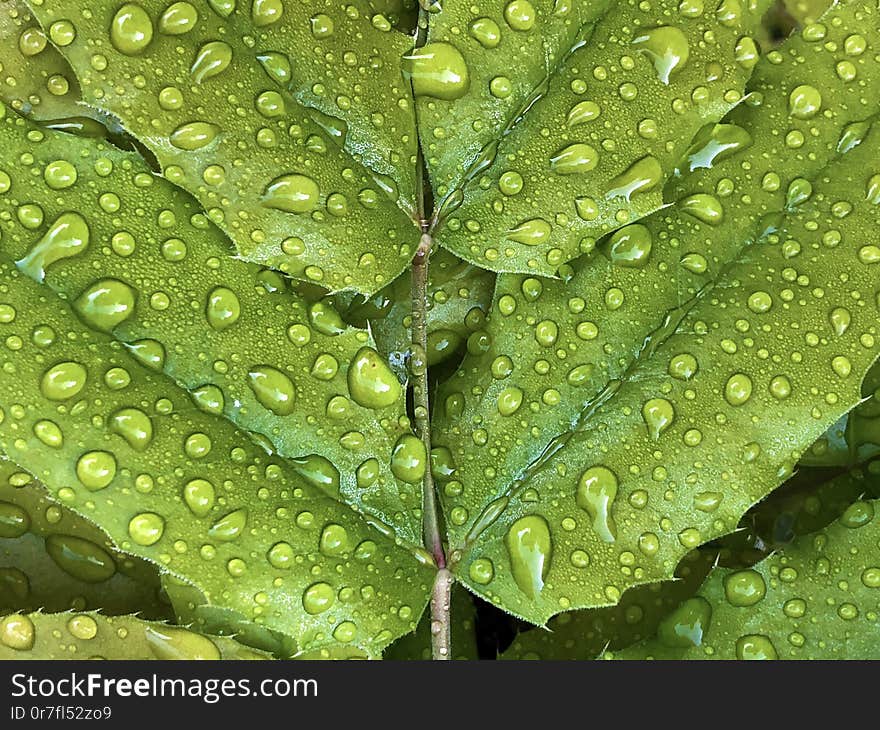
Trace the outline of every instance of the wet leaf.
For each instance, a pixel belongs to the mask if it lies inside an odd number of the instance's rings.
[[[3,165],[9,191],[0,198],[0,250],[16,262],[19,269],[68,300],[85,326],[110,333],[134,352],[148,353],[155,368],[168,374],[191,395],[187,407],[221,414],[294,463],[300,472],[334,497],[394,527],[404,540],[419,543],[419,488],[396,479],[389,469],[395,443],[409,433],[404,392],[386,366],[378,367],[397,394],[394,398],[373,394],[369,385],[355,400],[349,386],[357,381],[358,364],[377,346],[367,332],[346,326],[329,302],[307,303],[295,293],[282,275],[236,259],[227,241],[187,195],[152,174],[139,156],[121,152],[106,144],[41,129],[9,114],[0,124],[0,143],[10,149],[28,149],[29,165]],[[210,434],[190,434],[184,448],[197,461],[212,449]],[[123,436],[137,432],[134,412],[108,426]]]
[[[22,613],[10,614],[0,618],[0,660],[32,659],[183,660],[263,660],[271,657],[242,645],[229,638],[207,636],[162,623],[146,621],[134,616],[107,617],[94,612],[78,613]]]
[[[434,25],[428,44],[452,50],[430,62],[455,66],[447,57],[457,53],[473,77],[468,88],[448,99],[427,88],[419,105],[421,133],[439,204],[438,241],[462,258],[496,271],[555,275],[560,265],[593,248],[598,237],[661,207],[663,187],[696,130],[715,121],[740,100],[758,53],[748,35],[756,29],[769,2],[754,0],[725,4],[726,10],[713,12],[708,5],[663,0],[649,5],[618,1],[592,3],[512,1],[498,4],[491,20],[501,31],[497,49],[486,49],[474,34],[470,5],[452,2],[459,8]],[[446,137],[458,140],[463,126],[480,126],[466,135],[480,151],[466,147],[464,171],[450,183],[447,168],[461,164],[460,145],[441,145]],[[511,47],[515,56],[538,57],[541,66],[519,78],[519,65],[511,64]],[[577,30],[581,22],[600,14],[594,25]],[[445,39],[455,33],[459,40],[451,47]],[[487,121],[472,125],[476,116]]]
[[[168,602],[160,599],[160,584],[155,566],[115,550],[105,534],[94,525],[48,497],[46,491],[16,465],[6,461],[0,461],[0,611],[54,611],[99,609],[106,614],[138,613],[143,618],[165,619],[170,617]]]
[[[135,346],[127,348],[81,323],[63,300],[4,259],[0,263],[0,288],[6,314],[2,328],[5,341],[22,344],[2,351],[0,446],[14,461],[44,483],[58,500],[101,526],[121,550],[148,559],[199,587],[211,603],[294,639],[303,651],[344,643],[376,655],[395,637],[412,629],[430,588],[430,571],[412,552],[395,544],[389,528],[373,525],[299,474],[293,463],[276,459],[221,416],[194,409],[188,395],[165,376],[152,371]],[[33,435],[50,419],[56,435],[49,446]],[[195,453],[186,447],[195,434],[207,447]]]
[[[68,1],[44,0],[31,5],[32,12],[77,72],[85,102],[119,118],[124,127],[156,155],[166,177],[193,193],[213,220],[230,235],[242,257],[333,289],[377,290],[403,270],[418,239],[410,218],[413,208],[415,133],[411,102],[397,60],[410,41],[393,30],[376,27],[355,4],[351,14],[328,2],[318,12],[307,6],[286,4],[282,12],[252,12],[252,3],[230,4],[227,13],[189,4],[173,12],[164,1],[91,6],[83,13]],[[376,144],[364,145],[366,135],[376,138]]]
[[[812,29],[757,70],[754,97],[761,105],[737,107],[727,120],[754,140],[747,166],[736,153],[674,180],[666,192],[676,204],[609,238],[597,255],[560,283],[524,277],[500,277],[483,339],[484,352],[470,356],[440,394],[434,438],[457,469],[443,487],[451,550],[460,578],[478,592],[537,624],[564,609],[615,603],[626,587],[668,576],[686,550],[733,529],[744,511],[786,478],[801,452],[858,401],[860,379],[876,357],[876,276],[862,231],[872,227],[878,212],[869,193],[873,171],[864,167],[877,145],[877,133],[858,126],[856,154],[836,142],[870,113],[865,109],[880,87],[880,66],[865,60],[858,68],[859,86],[849,84],[841,59],[854,22],[872,28],[875,11],[855,2],[835,10],[841,21]],[[828,100],[840,98],[826,112],[804,113],[799,89],[807,79],[821,87]],[[702,160],[720,132],[713,128],[689,157]],[[724,226],[715,225],[714,210],[724,215]],[[634,250],[645,253],[633,267]]]
[[[734,571],[719,569],[714,571],[695,597],[688,599],[663,621],[655,638],[613,655],[620,659],[729,659],[752,660],[785,659],[876,659],[878,655],[877,633],[878,589],[880,578],[876,549],[880,528],[875,517],[875,501],[855,501],[838,520],[820,533],[799,538],[791,546],[755,565],[752,569]]]

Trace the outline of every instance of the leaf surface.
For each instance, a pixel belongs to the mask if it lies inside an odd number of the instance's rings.
[[[119,343],[84,326],[58,296],[20,272],[7,258],[0,262],[0,287],[5,315],[0,327],[7,346],[0,354],[0,398],[5,416],[0,423],[0,449],[43,483],[60,501],[102,527],[121,550],[148,559],[200,588],[210,603],[238,613],[241,617],[293,638],[302,650],[347,644],[375,656],[395,637],[412,629],[430,590],[431,569],[411,551],[397,545],[388,531],[369,526],[359,515],[302,478],[290,465],[272,456],[224,418],[193,408],[188,395],[163,375],[152,372]],[[206,448],[194,452],[188,445],[195,435]],[[36,434],[51,432],[48,444]]]
[[[317,282],[330,289],[377,290],[403,270],[419,237],[409,217],[414,203],[404,197],[412,189],[414,162],[398,143],[387,148],[395,158],[381,162],[406,172],[408,182],[396,183],[364,165],[380,161],[350,151],[365,132],[363,114],[387,98],[387,90],[406,103],[396,51],[402,37],[391,30],[379,31],[352,5],[352,19],[338,6],[322,2],[321,12],[290,3],[272,23],[251,17],[251,3],[230,4],[223,13],[203,6],[174,14],[159,0],[123,5],[77,5],[57,0],[43,0],[30,8],[77,73],[85,102],[119,118],[124,127],[156,155],[166,177],[194,194],[212,219],[228,233],[243,258],[273,266],[295,277]],[[345,118],[318,116],[294,97],[304,95],[302,73],[321,65],[320,86]],[[411,117],[399,103],[387,115],[387,133],[412,141],[413,129],[400,129]],[[297,38],[310,27],[314,46],[296,44],[278,50],[280,38]],[[352,44],[356,32],[362,36],[352,50],[355,62],[350,68],[340,56],[340,44]],[[279,68],[288,68],[291,92],[278,84]],[[264,56],[268,52],[293,54],[289,64]],[[354,103],[364,95],[370,103]],[[347,125],[359,130],[346,135]]]
[[[121,152],[108,144],[41,129],[11,114],[0,122],[0,141],[7,192],[0,197],[0,251],[17,261],[20,269],[70,301],[86,325],[112,334],[135,351],[148,354],[154,367],[165,372],[192,395],[192,406],[223,415],[283,456],[294,459],[295,468],[332,496],[395,528],[402,539],[419,544],[421,495],[416,485],[395,478],[390,467],[394,444],[410,435],[403,388],[375,354],[375,343],[367,332],[346,326],[330,304],[307,303],[293,291],[283,276],[236,259],[227,241],[187,195],[153,174],[137,155]],[[367,361],[383,377],[357,378]],[[377,397],[369,388],[386,381],[391,389]],[[195,438],[186,446],[196,457],[205,447]],[[15,163],[18,150],[28,155],[29,165]]]
[[[682,603],[659,627],[657,637],[613,655],[620,659],[730,659],[753,660],[782,659],[877,659],[880,653],[877,637],[877,619],[880,608],[880,570],[877,553],[880,525],[875,517],[875,502],[859,501],[851,505],[838,521],[819,533],[799,538],[789,547],[746,570],[734,571],[717,569],[695,596]]]
[[[459,471],[444,486],[450,541],[460,577],[476,590],[538,623],[568,606],[615,603],[624,587],[669,575],[686,549],[733,529],[743,512],[789,474],[799,454],[858,400],[858,384],[877,354],[872,316],[877,279],[865,234],[878,214],[870,194],[872,176],[861,160],[872,158],[877,133],[865,145],[822,171],[823,161],[840,155],[826,140],[796,154],[796,170],[742,207],[728,201],[728,225],[717,229],[693,216],[684,203],[645,222],[655,244],[644,268],[629,268],[598,257],[562,289],[537,280],[500,282],[486,337],[487,353],[464,365],[445,393],[435,439]],[[758,84],[779,83],[781,60],[810,57],[812,79],[835,77],[841,60],[829,39],[808,38],[763,69]],[[844,101],[807,124],[832,126],[864,114],[878,68],[866,58],[857,88],[836,82]],[[763,108],[735,110],[741,123],[788,128],[785,141],[769,131],[763,138],[784,145],[798,139],[799,117],[788,115],[788,94],[768,94]],[[772,171],[754,164],[744,168],[733,162],[697,172],[696,180],[719,177],[736,190],[736,173],[760,181]],[[696,245],[729,246],[720,262],[700,253],[707,265],[695,277],[680,260]],[[808,187],[813,197],[798,209],[786,207],[786,190],[807,187],[794,177],[811,167],[821,179]],[[854,2],[837,11],[867,26],[875,11]],[[700,189],[690,175],[674,186],[685,200]],[[779,157],[751,156],[780,176]],[[515,579],[510,568],[514,553],[522,559]],[[682,293],[680,279],[690,282],[693,294]],[[796,87],[800,80],[789,78],[783,88]]]
[[[663,204],[662,189],[695,132],[708,122],[719,120],[742,96],[742,90],[758,57],[750,35],[758,26],[767,1],[723,3],[718,11],[687,3],[693,11],[679,11],[677,1],[663,0],[649,5],[613,0],[607,3],[555,3],[555,9],[568,8],[573,29],[578,6],[608,9],[589,36],[559,63],[543,85],[539,85],[500,136],[488,141],[461,180],[444,192],[442,181],[432,180],[440,191],[438,241],[457,255],[492,271],[555,275],[560,265],[592,249],[601,235],[658,209]],[[492,108],[490,84],[474,82],[470,96],[450,102],[420,101],[421,136],[425,141],[461,116],[482,119],[477,109]],[[512,72],[504,46],[532,33],[506,26],[491,62],[471,62],[481,75]],[[487,54],[466,32],[467,20],[455,19],[460,44],[479,56]],[[422,107],[435,104],[440,119],[427,118]],[[529,2],[503,5],[508,17],[512,8],[533,8]],[[533,12],[534,33],[543,30],[537,10]],[[551,27],[568,22],[568,17],[553,17]],[[549,21],[551,2],[540,3]],[[451,156],[458,146],[445,145]],[[548,65],[555,56],[547,51]]]
[[[91,613],[54,613],[10,614],[0,619],[0,660],[43,659],[69,660],[78,659],[139,660],[262,660],[270,658],[265,654],[241,645],[227,637],[210,637],[161,623],[148,621],[132,616],[107,617],[91,611]]]

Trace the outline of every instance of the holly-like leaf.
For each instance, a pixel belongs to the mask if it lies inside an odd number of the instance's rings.
[[[852,504],[836,522],[820,533],[801,537],[790,546],[747,570],[715,570],[695,597],[686,600],[659,625],[657,637],[612,655],[620,659],[731,659],[752,660],[787,659],[876,659],[880,654],[877,639],[877,617],[880,606],[880,568],[876,550],[880,532],[880,525],[875,517],[875,502],[859,501]]]
[[[392,526],[405,541],[420,543],[419,486],[397,478],[390,469],[394,446],[412,439],[405,410],[405,392],[389,369],[379,360],[368,332],[346,326],[331,305],[321,302],[308,304],[291,289],[283,276],[236,259],[226,240],[187,195],[152,174],[141,158],[103,143],[46,130],[10,115],[0,122],[0,144],[9,149],[28,150],[29,165],[3,165],[6,194],[0,197],[0,251],[17,261],[19,269],[67,299],[86,325],[112,334],[191,393],[192,406],[223,415],[237,425],[264,439],[267,447],[292,460],[295,468],[315,485],[366,514]],[[211,445],[207,435],[189,439],[186,452],[196,460]]]
[[[396,545],[388,528],[371,527],[358,514],[300,476],[291,465],[272,456],[222,417],[194,408],[187,393],[140,361],[137,348],[127,348],[82,324],[64,301],[3,258],[0,265],[4,341],[16,344],[2,352],[0,449],[39,480],[62,502],[102,527],[121,550],[146,558],[199,587],[210,602],[294,639],[301,649],[317,649],[324,645],[349,644],[376,655],[396,636],[412,630],[430,589],[430,571],[411,551]],[[194,437],[202,447],[192,449]]]
[[[462,162],[458,144],[442,146],[449,161],[440,156],[432,181],[443,202],[439,206],[437,239],[460,257],[495,271],[555,275],[560,265],[594,248],[597,238],[662,206],[662,189],[696,131],[719,118],[738,101],[758,54],[751,38],[769,1],[724,2],[714,11],[704,4],[662,0],[647,5],[618,0],[597,3],[541,2],[535,6],[527,1],[494,4],[498,15],[482,17],[483,10],[460,1],[456,12],[442,12],[413,70],[415,92],[431,98],[420,101],[420,125],[429,167],[433,159],[432,138],[458,138],[460,126],[477,127],[478,155],[466,147],[465,172],[452,184],[445,169]],[[530,57],[540,53],[547,64],[520,75],[520,66],[511,64],[511,47]],[[500,28],[497,48],[483,48],[477,24],[490,25]],[[434,69],[441,64],[457,71],[435,82]],[[579,34],[578,24],[603,11],[602,17]],[[460,39],[454,47],[446,41],[453,33]],[[473,74],[470,88],[463,81]]]
[[[607,649],[615,650],[623,648],[654,635],[661,620],[685,599],[689,598],[704,581],[716,557],[715,550],[692,551],[680,563],[676,572],[676,580],[639,586],[627,590],[615,606],[563,613],[551,619],[546,629],[536,628],[520,634],[500,658],[507,660],[571,660],[594,659]]]
[[[65,507],[49,499],[45,490],[16,465],[6,461],[0,461],[0,611],[54,611],[99,609],[106,614],[137,613],[146,618],[165,619],[170,616],[168,602],[161,600],[159,579],[155,567],[139,559],[117,552],[102,531]]]
[[[667,190],[677,205],[611,237],[603,251],[563,284],[501,276],[484,338],[486,353],[465,362],[443,393],[443,409],[435,422],[435,439],[454,472],[444,485],[451,551],[460,577],[482,594],[537,624],[565,608],[613,604],[628,586],[668,577],[686,550],[733,529],[746,509],[777,486],[792,469],[801,451],[858,401],[860,379],[876,357],[874,245],[863,236],[877,218],[871,170],[864,169],[879,144],[866,119],[880,89],[880,66],[866,54],[867,39],[845,42],[856,24],[877,39],[875,9],[851,2],[837,8],[826,26],[809,28],[784,54],[772,55],[756,74],[756,108],[741,105],[726,122],[699,135],[687,158],[692,169]],[[751,145],[748,165],[735,153]],[[792,150],[788,169],[781,150]]]
[[[289,3],[231,3],[208,7],[149,0],[140,3],[81,5],[52,0],[31,4],[34,15],[77,72],[85,102],[115,117],[156,156],[166,177],[194,194],[210,217],[232,237],[242,258],[271,265],[295,277],[315,281],[328,288],[375,292],[402,271],[419,237],[410,218],[414,210],[415,132],[412,106],[398,61],[409,41],[386,24],[371,21],[367,3],[342,6],[326,1],[315,7]]]
[[[93,612],[83,613],[22,613],[10,614],[0,618],[0,660],[44,659],[173,660],[261,660],[271,658],[265,654],[239,644],[231,638],[211,637],[161,623],[151,622],[132,616],[109,617]]]

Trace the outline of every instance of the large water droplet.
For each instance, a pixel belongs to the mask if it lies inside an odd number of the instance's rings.
[[[634,194],[650,191],[658,185],[663,179],[663,169],[658,159],[650,155],[642,158],[633,163],[629,168],[609,182],[609,189],[605,196],[609,199],[622,197],[629,201]]]
[[[421,483],[425,473],[427,462],[427,456],[424,444],[419,438],[410,434],[404,434],[397,441],[393,449],[391,459],[391,472],[400,480],[409,483],[416,484]]]
[[[226,330],[237,322],[241,313],[240,303],[236,294],[231,290],[225,287],[217,287],[209,293],[206,308],[206,318],[211,327],[218,331]]]
[[[31,278],[39,282],[44,280],[47,268],[57,261],[77,255],[86,249],[90,240],[90,230],[84,218],[77,213],[67,212],[58,217],[45,234],[23,258],[16,261],[17,267]]]
[[[687,38],[680,29],[670,26],[661,26],[656,28],[645,30],[633,40],[633,44],[651,59],[658,77],[662,83],[668,85],[670,76],[681,69],[687,63],[689,56],[689,46]]]
[[[84,322],[94,328],[104,332],[110,332],[135,313],[136,293],[129,285],[116,279],[103,279],[92,284],[79,295],[73,302],[73,308]]]
[[[111,21],[110,36],[113,46],[121,53],[132,56],[142,53],[150,43],[153,37],[153,27],[151,17],[141,6],[134,3],[125,3],[117,12]]]
[[[397,403],[402,391],[399,381],[381,356],[373,349],[369,347],[363,347],[357,352],[348,369],[347,379],[350,395],[355,402],[364,407],[378,409],[385,408]]]
[[[550,166],[553,171],[561,175],[583,173],[593,170],[597,166],[599,157],[598,152],[590,145],[583,143],[574,143],[557,152],[550,160]]]
[[[116,572],[116,565],[110,554],[100,546],[88,540],[70,535],[53,534],[46,538],[46,550],[56,564],[69,575],[89,583],[98,583],[110,579]]]
[[[652,236],[650,231],[646,226],[639,224],[631,224],[620,229],[613,234],[609,243],[609,254],[613,263],[620,266],[637,268],[645,265],[649,259],[652,247]]]
[[[618,492],[618,481],[616,475],[609,469],[603,466],[595,466],[586,470],[579,479],[576,496],[576,501],[579,507],[587,512],[591,519],[594,532],[605,542],[613,542],[616,538],[616,524],[612,514],[612,508]]]
[[[265,189],[261,203],[266,207],[286,212],[299,214],[311,212],[318,207],[320,200],[320,189],[317,183],[310,177],[304,175],[292,173],[275,178]]]
[[[211,41],[201,46],[190,69],[191,76],[197,84],[218,75],[224,71],[232,61],[233,53],[232,48],[226,43],[222,41]]]
[[[550,235],[552,231],[551,225],[545,220],[541,218],[536,218],[524,221],[512,229],[508,231],[505,237],[510,240],[527,245],[538,245],[544,243]]]
[[[221,656],[219,649],[208,637],[184,629],[167,626],[151,625],[145,629],[145,638],[152,653],[159,660],[220,660]]]
[[[723,581],[725,596],[730,604],[737,607],[747,607],[755,605],[763,599],[766,593],[766,584],[762,575],[754,570],[741,570],[726,575]]]
[[[288,416],[295,410],[296,388],[292,380],[285,374],[276,368],[266,365],[259,365],[251,369],[248,374],[248,383],[258,402],[267,409],[278,416]]]
[[[33,648],[36,637],[36,629],[30,618],[22,614],[12,614],[0,619],[0,644],[17,651],[28,651]]]
[[[505,544],[510,558],[512,575],[519,589],[530,598],[537,598],[543,589],[552,558],[552,540],[548,524],[544,518],[538,515],[526,515],[515,521],[508,530],[505,537]]]
[[[144,512],[133,517],[130,521],[128,527],[128,533],[132,540],[138,545],[147,547],[153,545],[159,541],[164,533],[165,523],[164,519],[158,514],[151,512]]]
[[[660,642],[664,645],[671,648],[688,648],[701,646],[704,637],[710,626],[712,614],[711,604],[704,598],[697,596],[685,601],[674,611],[665,618],[658,627],[657,635]]]
[[[426,96],[449,101],[461,98],[468,90],[470,82],[468,67],[462,54],[451,44],[443,42],[426,44],[403,58],[403,69],[405,74],[411,81],[416,96]]]
[[[136,451],[144,451],[149,445],[153,438],[153,429],[152,422],[148,415],[139,409],[135,408],[122,408],[111,417],[109,426],[111,431],[123,437],[128,444]]]
[[[79,363],[71,361],[66,361],[55,365],[46,371],[41,380],[40,388],[44,396],[50,400],[57,401],[67,400],[76,396],[85,386],[87,379],[87,372],[84,366]]]
[[[220,129],[218,126],[206,122],[198,121],[182,124],[171,134],[169,140],[173,146],[179,149],[187,151],[192,151],[200,149],[211,143],[216,137]]]

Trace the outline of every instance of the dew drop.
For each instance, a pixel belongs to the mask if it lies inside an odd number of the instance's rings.
[[[512,575],[518,587],[524,594],[533,599],[537,598],[543,589],[552,558],[552,541],[548,524],[544,518],[538,515],[526,515],[515,521],[508,530],[505,537],[505,544],[510,558]]]
[[[45,234],[23,258],[16,261],[17,268],[37,282],[43,282],[47,268],[57,261],[74,256],[84,251],[89,244],[90,238],[90,229],[85,219],[77,213],[67,212],[57,218]]]
[[[470,83],[469,71],[465,60],[460,51],[450,44],[443,42],[427,43],[403,58],[403,68],[405,76],[411,81],[415,95],[435,98],[448,101],[460,98],[467,93]]]
[[[112,20],[110,31],[111,42],[118,51],[126,55],[133,56],[141,54],[149,45],[153,37],[153,28],[152,21],[149,15],[141,6],[134,3],[125,3],[117,12]]]
[[[663,84],[668,85],[671,75],[681,70],[687,62],[689,57],[689,46],[687,38],[681,30],[672,26],[661,26],[656,28],[645,30],[633,40],[633,44],[651,59],[658,77]]]
[[[296,396],[296,388],[292,380],[285,374],[279,370],[268,365],[260,365],[252,368],[248,373],[248,384],[260,404],[274,414],[281,417],[290,415],[294,412]]]
[[[591,517],[593,530],[603,542],[615,542],[617,530],[615,521],[612,515],[612,508],[618,492],[618,481],[616,475],[609,469],[603,466],[595,466],[586,470],[579,479],[576,496],[577,505]]]

